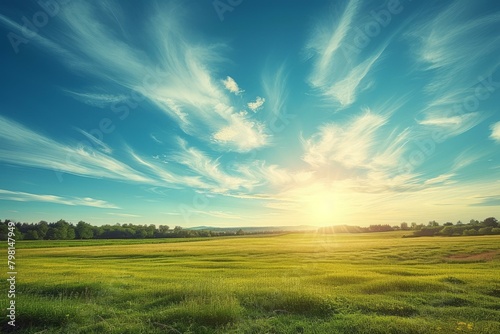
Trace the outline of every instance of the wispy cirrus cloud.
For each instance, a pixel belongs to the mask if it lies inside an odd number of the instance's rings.
[[[112,153],[112,149],[106,144],[101,140],[97,138],[88,132],[81,129],[75,129],[91,142],[91,145],[96,147],[103,152],[107,154],[108,154]]]
[[[384,49],[382,49],[354,67],[340,80],[332,83],[330,87],[324,89],[325,94],[332,97],[336,100],[343,106],[348,106],[355,102],[358,92],[369,87],[369,83],[362,87],[361,84],[371,70],[375,63],[380,57]]]
[[[73,145],[66,145],[56,141],[48,137],[33,131],[16,122],[10,120],[0,115],[0,138],[2,138],[2,145],[0,148],[0,160],[8,163],[45,169],[51,169],[58,173],[66,173],[95,178],[103,178],[149,183],[153,181],[138,171],[124,163],[102,152],[83,146],[77,144]]]
[[[102,178],[153,185],[169,188],[192,188],[224,194],[228,192],[240,190],[249,190],[258,185],[266,184],[265,179],[278,174],[276,167],[270,167],[267,171],[263,166],[259,167],[260,173],[244,173],[244,164],[237,164],[232,174],[223,170],[217,159],[213,159],[198,149],[188,146],[187,142],[179,139],[179,148],[174,155],[170,156],[171,165],[154,158],[149,159],[141,156],[131,150],[126,150],[127,155],[121,158],[126,160],[129,156],[128,164],[114,157],[110,148],[100,141],[96,141],[90,146],[83,146],[76,143],[72,145],[63,144],[27,128],[0,115],[0,137],[2,141],[0,148],[0,161],[13,164],[44,169],[53,170],[56,177],[58,173],[64,173],[93,178]],[[81,133],[96,140],[82,129]]]
[[[88,197],[80,198],[82,197],[64,197],[52,195],[44,194],[36,194],[24,192],[0,189],[0,199],[5,200],[17,201],[24,202],[46,202],[55,204],[59,204],[73,206],[83,206],[101,208],[106,208],[119,209],[119,207],[113,204],[107,202],[103,200],[96,199]]]
[[[432,83],[427,87],[431,91],[444,85],[458,82],[462,84],[478,76],[479,61],[483,61],[496,52],[500,47],[498,43],[500,36],[493,40],[484,33],[500,24],[500,15],[496,13],[478,16],[470,15],[477,9],[478,3],[461,0],[449,4],[444,10],[438,12],[430,19],[426,19],[414,27],[408,35],[415,39],[416,43],[415,54],[416,59],[421,62],[426,69],[435,69],[440,71],[440,77],[438,81]],[[492,58],[490,66],[486,66],[486,69],[491,70],[499,64],[498,60]]]
[[[140,215],[125,213],[109,212],[106,214],[120,217],[129,218],[137,218],[141,217]]]
[[[498,70],[500,63],[497,57],[491,56],[500,52],[500,37],[493,38],[484,32],[500,29],[500,16],[497,12],[485,15],[472,15],[478,8],[478,3],[466,1],[455,1],[436,13],[431,19],[427,18],[416,25],[407,35],[413,46],[414,57],[421,70],[426,71],[432,74],[430,82],[426,85],[425,90],[428,97],[427,104],[421,112],[424,119],[418,123],[425,127],[439,127],[443,134],[447,138],[459,135],[471,129],[486,119],[492,111],[485,109],[485,102],[496,88],[482,82]]]
[[[387,122],[387,117],[371,113],[367,111],[359,117],[353,117],[351,121],[346,124],[329,123],[321,126],[318,132],[310,138],[303,141],[305,153],[303,159],[312,166],[320,166],[335,163],[349,168],[366,166],[369,164],[370,152],[374,147],[376,142],[375,139],[376,132]]]
[[[344,11],[338,20],[329,20],[317,26],[313,34],[313,38],[308,43],[307,48],[317,59],[314,64],[310,79],[311,84],[315,87],[319,87],[328,86],[331,82],[330,74],[338,69],[342,64],[335,62],[344,41],[352,28],[354,19],[360,7],[360,2],[356,0],[348,2]]]
[[[219,162],[210,158],[205,154],[199,150],[193,147],[189,147],[186,141],[180,139],[179,141],[181,149],[172,156],[172,160],[189,168],[189,170],[202,177],[208,182],[212,184],[214,188],[218,188],[219,192],[224,191],[237,189],[241,187],[249,187],[246,180],[229,174],[227,172],[223,171]]]
[[[68,94],[81,102],[94,107],[103,108],[107,108],[111,106],[120,102],[126,101],[128,97],[122,94],[112,95],[114,94],[96,93],[86,92],[82,93],[80,92],[66,91]]]
[[[473,206],[500,206],[500,195],[496,195],[498,196],[478,196],[474,198],[479,200],[479,201],[473,204],[470,205]]]
[[[478,112],[474,112],[451,116],[449,111],[453,107],[449,104],[448,108],[451,108],[446,112],[440,112],[436,110],[427,113],[424,120],[417,121],[419,125],[425,126],[424,133],[428,133],[427,129],[437,129],[442,135],[443,139],[445,139],[459,135],[471,129],[479,124],[487,118],[487,116]]]
[[[90,105],[101,107],[121,99],[123,90],[127,89],[142,95],[175,120],[180,128],[186,133],[216,144],[223,150],[231,150],[244,152],[267,145],[269,137],[265,130],[265,126],[248,115],[243,115],[234,107],[221,82],[213,73],[217,64],[225,59],[220,53],[224,45],[215,43],[202,45],[189,42],[178,17],[182,15],[175,6],[161,5],[161,10],[151,15],[141,35],[155,46],[153,52],[143,49],[137,41],[131,39],[125,30],[126,26],[118,4],[113,2],[94,4],[82,2],[71,2],[63,7],[53,22],[57,29],[45,30],[33,42],[49,52],[55,53],[67,66],[75,71],[99,78],[108,89],[114,86],[119,93],[113,94],[103,94],[95,93],[95,86],[92,92],[71,92],[74,97]],[[231,93],[240,94],[242,91],[231,77],[227,77],[224,83]],[[2,16],[0,21],[18,32],[23,28]]]
[[[371,87],[373,82],[369,78],[369,74],[373,69],[376,63],[380,60],[388,42],[387,40],[376,50],[367,55],[363,54],[355,47],[353,51],[352,43],[359,37],[359,27],[366,23],[367,18],[359,15],[363,4],[356,0],[347,2],[343,12],[339,15],[332,13],[329,18],[316,27],[306,48],[313,59],[313,67],[309,79],[310,85],[317,90],[326,98],[336,102],[342,107],[347,107],[355,102],[359,93]]]
[[[450,183],[448,181],[456,175],[453,173],[449,173],[447,174],[442,174],[436,177],[429,179],[424,182],[425,185],[440,184],[446,182]]]

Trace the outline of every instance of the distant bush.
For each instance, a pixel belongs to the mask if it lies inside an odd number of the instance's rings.
[[[477,230],[473,229],[466,229],[468,230],[464,230],[463,233],[464,236],[470,236],[479,235],[479,232]]]

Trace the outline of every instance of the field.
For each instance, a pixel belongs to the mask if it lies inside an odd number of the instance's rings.
[[[383,233],[321,235],[312,233],[267,236],[202,239],[189,242],[172,242],[180,240],[128,241],[73,241],[61,242],[39,241],[34,242],[22,241],[17,244],[16,328],[23,333],[325,333],[500,333],[500,236],[405,238],[398,232]],[[4,326],[7,300],[2,297],[0,306],[4,311]],[[1,280],[2,294],[8,290],[6,280]]]

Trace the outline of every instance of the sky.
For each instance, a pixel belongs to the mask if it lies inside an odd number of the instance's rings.
[[[0,3],[0,218],[26,222],[66,220],[75,223],[82,220],[95,225],[122,223],[198,226],[358,225],[470,221],[500,214],[500,1],[345,1],[223,0],[145,1],[7,0]]]

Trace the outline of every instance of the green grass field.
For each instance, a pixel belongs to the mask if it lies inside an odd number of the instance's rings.
[[[17,246],[17,330],[26,333],[338,333],[500,333],[500,236],[462,237],[402,238],[400,232],[384,233],[324,235],[310,234],[204,239],[191,242],[176,242],[172,239],[152,242],[123,241],[19,242]],[[7,300],[3,297],[1,307],[6,315]],[[2,291],[8,291],[6,281],[2,280]]]

